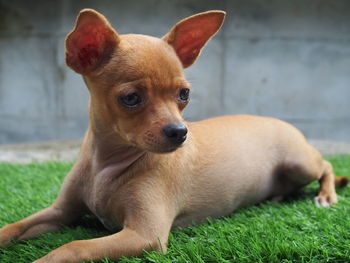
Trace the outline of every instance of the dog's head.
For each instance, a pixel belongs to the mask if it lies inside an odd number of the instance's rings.
[[[68,66],[78,73],[82,74],[91,94],[90,109],[90,118],[92,129],[101,134],[114,134],[125,143],[151,152],[170,152],[181,146],[186,139],[187,128],[182,118],[181,114],[189,101],[190,86],[184,77],[183,69],[188,67],[194,63],[206,43],[219,29],[223,22],[225,14],[223,11],[211,11],[195,15],[180,21],[161,39],[143,35],[130,34],[124,35],[118,34],[103,15],[91,9],[83,9],[78,16],[75,27],[66,39],[66,62]]]

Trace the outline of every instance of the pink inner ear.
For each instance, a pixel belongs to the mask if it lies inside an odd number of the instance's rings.
[[[182,62],[185,67],[186,67],[192,64],[198,56],[201,50],[208,40],[216,33],[222,22],[222,17],[214,15],[210,16],[204,15],[206,16],[194,17],[186,20],[178,25],[176,31],[173,46],[178,56]]]
[[[91,71],[97,68],[101,62],[105,59],[105,56],[109,54],[113,48],[114,39],[113,36],[113,32],[104,25],[99,25],[94,24],[90,25],[85,25],[73,32],[67,44],[67,64],[69,65],[77,71],[81,73]]]
[[[201,30],[191,30],[193,31],[183,32],[182,32],[178,34],[185,37],[180,37],[176,40],[175,45],[175,50],[180,59],[184,65],[191,64],[196,58],[199,54],[201,49],[206,42],[208,38],[206,38]]]

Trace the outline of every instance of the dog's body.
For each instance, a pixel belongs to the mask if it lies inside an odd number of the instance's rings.
[[[172,226],[184,226],[207,217],[218,217],[229,214],[237,208],[257,203],[268,198],[283,197],[316,180],[320,180],[321,192],[315,200],[318,205],[327,207],[337,202],[334,183],[347,183],[345,178],[335,179],[331,165],[322,159],[321,155],[307,143],[302,134],[295,127],[276,119],[242,115],[216,118],[194,123],[184,123],[180,114],[187,103],[188,84],[183,75],[182,68],[192,64],[209,38],[219,29],[223,21],[224,13],[219,11],[206,12],[181,21],[162,39],[138,35],[118,35],[103,16],[92,10],[83,10],[78,18],[76,27],[66,40],[67,64],[83,76],[91,94],[90,107],[90,125],[83,142],[77,162],[65,180],[60,194],[52,206],[19,222],[5,226],[0,231],[0,244],[6,245],[13,239],[21,240],[31,238],[43,233],[58,229],[61,224],[69,224],[90,210],[110,231],[123,230],[110,236],[91,240],[75,241],[58,248],[35,262],[44,263],[79,262],[83,260],[99,260],[106,256],[117,260],[120,256],[139,255],[147,248],[165,252],[169,232]]]

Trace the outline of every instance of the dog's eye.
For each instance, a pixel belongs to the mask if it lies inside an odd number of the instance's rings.
[[[139,105],[142,101],[142,99],[140,95],[138,93],[134,92],[126,95],[123,95],[119,97],[119,100],[123,106],[130,107],[135,107]]]
[[[187,102],[189,101],[189,97],[190,91],[188,88],[184,88],[180,90],[179,97],[182,102]]]

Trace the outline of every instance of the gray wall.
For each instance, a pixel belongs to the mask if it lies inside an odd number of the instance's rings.
[[[227,19],[221,31],[208,45],[195,65],[186,71],[194,90],[192,101],[186,112],[187,119],[196,120],[218,115],[244,113],[273,116],[286,120],[296,125],[310,138],[350,141],[350,1],[344,0],[243,0],[231,1],[227,0],[207,1],[194,0],[166,1],[157,0],[137,1],[124,1],[110,0],[90,1],[58,0],[54,1],[42,0],[36,1],[0,0],[0,143],[12,143],[43,140],[81,138],[87,126],[87,91],[80,76],[65,67],[63,43],[65,34],[71,30],[78,10],[87,7],[94,8],[106,15],[119,33],[142,33],[161,37],[175,23],[180,19],[198,12],[213,9],[227,10]]]

